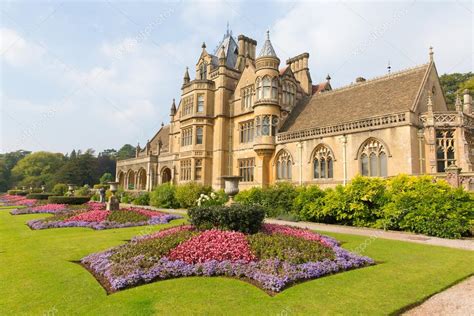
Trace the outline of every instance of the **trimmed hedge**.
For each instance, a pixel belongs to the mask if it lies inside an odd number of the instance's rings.
[[[19,190],[13,189],[15,190],[8,190],[7,193],[11,195],[26,196],[29,192],[25,190]]]
[[[31,199],[43,200],[47,200],[49,197],[55,195],[52,193],[31,193],[27,195],[26,198]]]
[[[48,197],[48,201],[49,203],[60,204],[83,204],[89,201],[91,197],[87,196],[50,196]]]
[[[191,224],[199,229],[204,230],[214,228],[225,230],[239,231],[248,234],[257,233],[260,229],[265,216],[265,211],[262,206],[255,205],[251,206],[238,204],[233,204],[229,206],[220,206],[198,207],[192,208],[188,210]]]

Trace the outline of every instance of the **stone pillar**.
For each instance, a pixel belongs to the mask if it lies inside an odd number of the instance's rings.
[[[452,186],[456,188],[458,188],[459,187],[461,183],[461,178],[460,176],[461,170],[462,169],[453,164],[451,164],[451,165],[447,167],[445,171],[446,173],[446,181]]]

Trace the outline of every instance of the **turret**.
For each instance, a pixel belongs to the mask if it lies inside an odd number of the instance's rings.
[[[464,104],[463,105],[463,112],[467,114],[472,115],[473,111],[472,104],[472,98],[470,94],[468,89],[465,89],[463,93]]]
[[[170,111],[171,120],[173,120],[173,118],[175,115],[177,110],[176,107],[175,100],[173,97],[173,100]]]

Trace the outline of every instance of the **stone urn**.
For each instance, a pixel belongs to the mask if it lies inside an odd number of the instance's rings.
[[[67,184],[68,188],[68,191],[66,195],[69,196],[73,196],[74,188],[74,184]]]
[[[120,207],[118,198],[116,197],[116,193],[118,189],[118,182],[108,182],[107,184],[111,185],[110,186],[110,190],[112,194],[109,199],[109,201],[106,205],[106,210],[112,211],[113,210],[119,210],[119,206]]]
[[[241,178],[240,176],[223,176],[222,178],[224,181],[224,191],[229,197],[229,201],[227,202],[227,206],[234,203],[234,196],[238,194],[239,193],[239,189],[238,185]]]
[[[43,193],[45,192],[45,185],[41,185],[42,194]]]

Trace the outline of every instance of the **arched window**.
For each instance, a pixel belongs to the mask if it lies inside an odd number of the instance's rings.
[[[329,178],[327,179],[333,178],[333,164],[334,158],[331,150],[327,146],[323,145],[318,145],[314,151],[312,159],[313,163],[313,179],[322,179]]]
[[[262,99],[263,95],[262,84],[262,80],[259,78],[257,78],[256,81],[255,86],[256,84],[257,94],[257,100]]]
[[[292,160],[290,154],[286,151],[283,150],[278,156],[276,165],[277,167],[277,179],[281,180],[282,179],[291,179],[292,175]]]
[[[266,136],[270,135],[270,116],[264,116],[262,120],[262,133],[260,133],[264,136]]]
[[[360,148],[362,148],[359,154],[360,164],[360,172],[363,176],[378,177],[387,177],[387,150],[381,142],[375,139],[367,139]]]
[[[275,100],[279,99],[278,98],[278,80],[275,76],[272,81],[272,89],[271,98]]]

